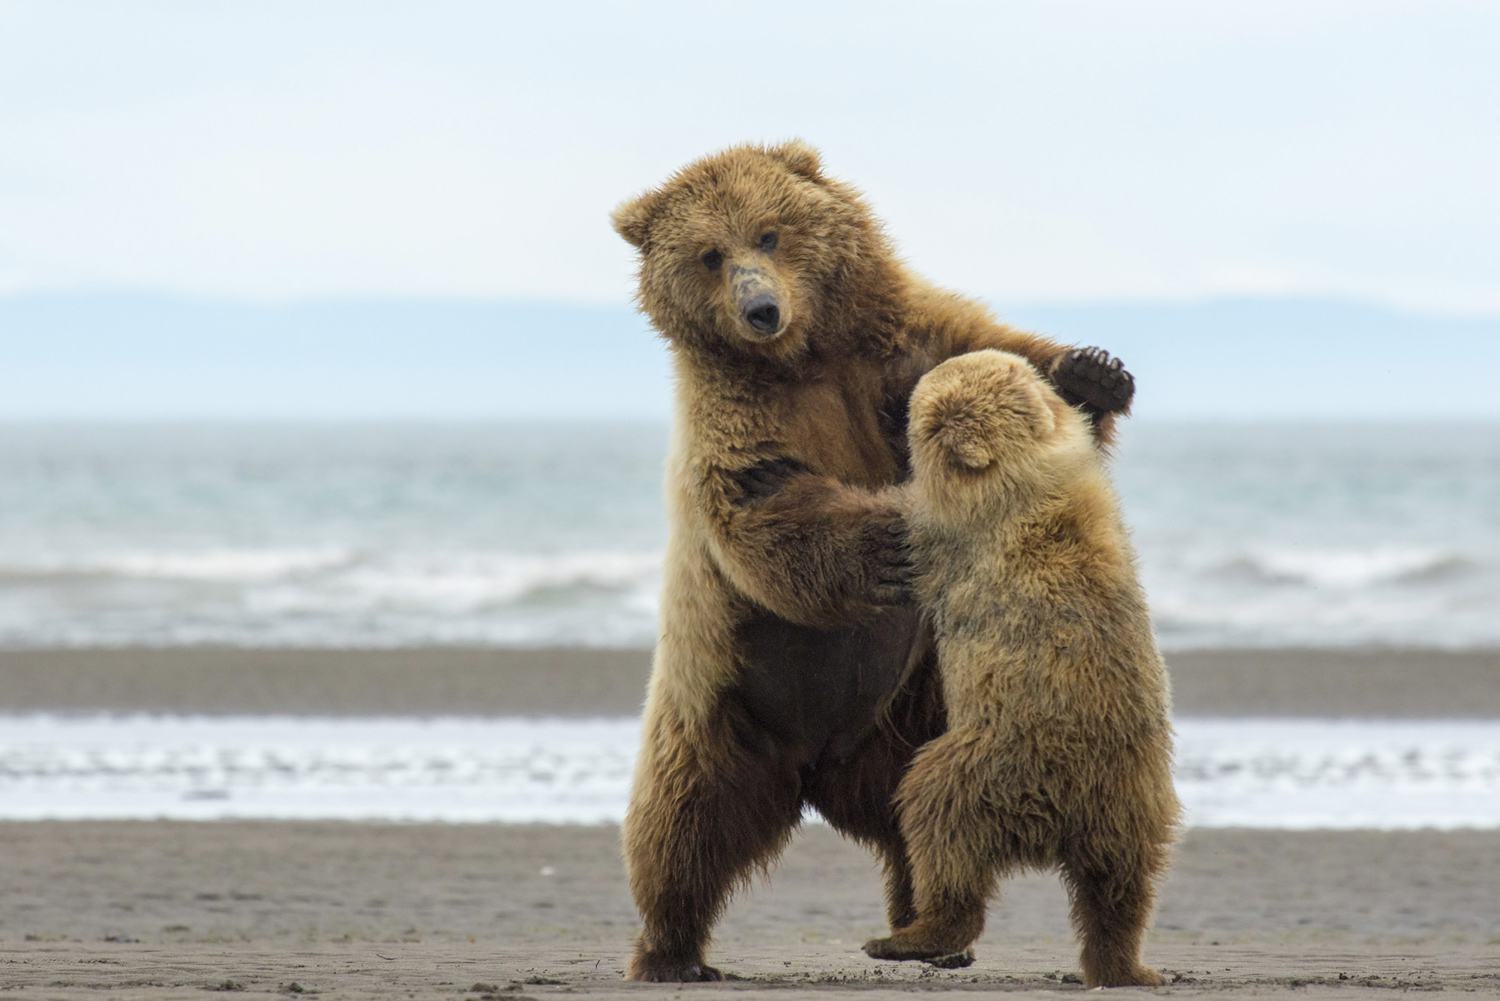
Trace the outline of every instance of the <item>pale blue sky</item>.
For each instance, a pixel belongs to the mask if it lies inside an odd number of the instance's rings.
[[[1461,392],[1416,394],[1415,412],[1500,413],[1485,371],[1500,333],[1500,4],[1441,2],[631,3],[0,2],[0,415],[520,413],[598,403],[598,392],[568,397],[581,315],[611,316],[589,334],[631,338],[601,369],[642,372],[641,397],[617,411],[665,411],[660,349],[637,320],[623,318],[632,285],[631,250],[608,229],[609,208],[692,157],[743,140],[804,137],[869,194],[911,264],[944,284],[987,297],[1024,318],[1057,319],[1053,306],[1141,302],[1146,312],[1095,314],[1085,334],[1175,368],[1151,381],[1180,389],[1159,403],[1169,414],[1218,410],[1215,399],[1188,392],[1247,347],[1269,358],[1311,343],[1302,368],[1268,363],[1271,392],[1227,394],[1246,415],[1385,412],[1346,372],[1395,372],[1394,358],[1347,360],[1366,305],[1388,349],[1428,339],[1406,366],[1426,366],[1424,386],[1451,354],[1480,360]],[[394,353],[363,358],[357,331],[325,372],[256,324],[288,319],[263,307],[304,301],[354,303],[338,322],[355,322],[376,300],[403,300],[402,319],[381,336]],[[1237,343],[1266,322],[1212,311],[1172,315],[1173,303],[1259,297],[1315,302],[1288,330],[1265,330],[1275,348]],[[474,318],[461,303],[560,302],[567,310],[496,311],[495,352],[464,354]],[[37,295],[94,319],[56,342],[38,342]],[[395,398],[374,373],[389,356],[397,382],[431,340],[432,377]],[[1202,338],[1180,331],[1151,342],[1149,317],[1198,316]],[[1357,324],[1326,331],[1308,317]]]
[[[1354,296],[1434,310],[1500,310],[1500,5],[1480,2],[1317,2],[757,3],[154,2],[9,2],[0,2],[0,280],[7,289],[109,287],[268,297],[338,294],[452,294],[624,301],[631,257],[605,223],[611,205],[690,158],[730,142],[799,135],[823,147],[831,170],[865,187],[913,264],[947,284],[1015,300],[1260,293]]]
[[[255,303],[145,296],[25,296],[1,300],[0,418],[286,418],[667,418],[671,392],[666,353],[641,317],[626,307],[427,298]],[[1104,344],[1127,360],[1138,379],[1138,419],[1494,419],[1500,416],[1500,318],[1439,316],[1322,300],[1251,299],[1188,303],[1015,304],[1003,311],[1015,321],[1072,343]]]

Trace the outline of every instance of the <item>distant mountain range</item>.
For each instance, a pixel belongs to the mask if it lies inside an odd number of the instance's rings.
[[[540,418],[585,417],[660,418],[669,414],[670,382],[665,350],[643,319],[628,308],[541,302],[393,299],[327,300],[269,304],[128,294],[26,295],[0,298],[0,418]],[[996,305],[1004,319],[1071,342],[1101,344],[1124,358],[1139,379],[1138,415],[1147,418],[1327,418],[1500,417],[1500,316],[1462,317],[1405,312],[1366,304],[1314,299],[1237,299],[1196,302],[1150,301]]]

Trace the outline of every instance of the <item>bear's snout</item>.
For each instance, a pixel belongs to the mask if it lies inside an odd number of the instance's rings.
[[[775,297],[765,292],[753,297],[745,303],[743,315],[747,324],[757,331],[764,334],[774,334],[780,330],[781,312],[780,307]]]
[[[732,298],[744,334],[752,340],[770,341],[783,332],[789,319],[788,312],[778,277],[770,269],[733,265],[728,272]]]

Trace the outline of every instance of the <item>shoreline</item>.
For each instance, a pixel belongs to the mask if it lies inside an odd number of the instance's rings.
[[[307,993],[398,1001],[412,997],[625,1001],[654,988],[620,981],[638,920],[627,887],[616,826],[356,821],[86,821],[0,821],[0,993],[58,998],[189,999],[215,990],[268,999]],[[1148,964],[1168,972],[1166,994],[1186,998],[1365,998],[1409,990],[1500,994],[1499,829],[1333,830],[1190,828],[1184,834],[1145,953]],[[643,692],[650,654],[641,650],[426,649],[357,651],[180,649],[0,651],[0,714],[125,712],[360,716],[635,715]],[[665,990],[728,990],[772,1001],[813,1001],[830,993],[893,1001],[917,991],[1000,991],[1017,998],[1048,998],[1080,989],[1065,894],[1054,875],[1006,879],[971,968],[955,972],[867,960],[858,944],[883,930],[880,878],[871,855],[820,824],[798,832],[780,862],[731,902],[709,955],[734,981]],[[1179,715],[1500,720],[1500,651],[1189,651],[1170,655]]]
[[[25,997],[190,999],[216,989],[269,998],[298,993],[367,997],[639,998],[649,987],[620,981],[637,924],[613,827],[470,826],[309,823],[43,822],[0,824],[0,843],[9,864],[0,871],[0,986]],[[1278,832],[1188,831],[1166,883],[1145,959],[1173,981],[1162,993],[1185,997],[1388,997],[1394,989],[1500,992],[1492,902],[1500,897],[1500,832]],[[1006,880],[970,969],[953,971],[867,960],[858,944],[884,929],[879,870],[867,852],[816,826],[799,832],[777,866],[730,902],[709,957],[736,981],[688,988],[798,1001],[832,993],[896,998],[917,990],[1001,990],[1019,997],[1050,997],[1080,987],[1065,893],[1054,875],[1034,874]]]
[[[474,648],[440,647],[354,650],[177,647],[0,650],[0,713],[106,713],[450,716],[637,716],[642,705],[651,654],[646,650],[577,648]],[[1166,654],[1178,716],[1322,718],[1500,719],[1500,650],[1456,651],[1409,649],[1185,650]]]

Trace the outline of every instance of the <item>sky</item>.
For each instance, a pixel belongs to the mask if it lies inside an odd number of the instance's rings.
[[[1009,3],[410,3],[0,2],[0,347],[12,353],[31,328],[5,322],[5,300],[94,297],[119,309],[95,339],[148,337],[129,304],[173,299],[246,311],[306,302],[529,302],[611,311],[629,307],[633,256],[607,225],[610,208],[696,156],[735,142],[800,136],[823,149],[828,170],[863,187],[910,264],[933,279],[1002,304],[1187,303],[1210,300],[1334,301],[1450,320],[1500,318],[1500,4],[1479,2]],[[81,341],[74,357],[50,362],[104,386],[115,365]],[[1446,343],[1443,350],[1493,340],[1494,324]],[[637,323],[642,351],[660,351]]]
[[[8,330],[0,370],[0,419],[363,419],[624,418],[663,421],[671,414],[672,385],[665,350],[629,306],[437,298],[247,302],[136,295],[0,297],[0,330]],[[1017,305],[1003,312],[1017,323],[1069,343],[1105,345],[1126,361],[1138,380],[1135,420],[1380,420],[1500,418],[1500,320],[1483,317],[1448,317],[1333,301],[1253,298],[1196,302],[1130,301]]]

